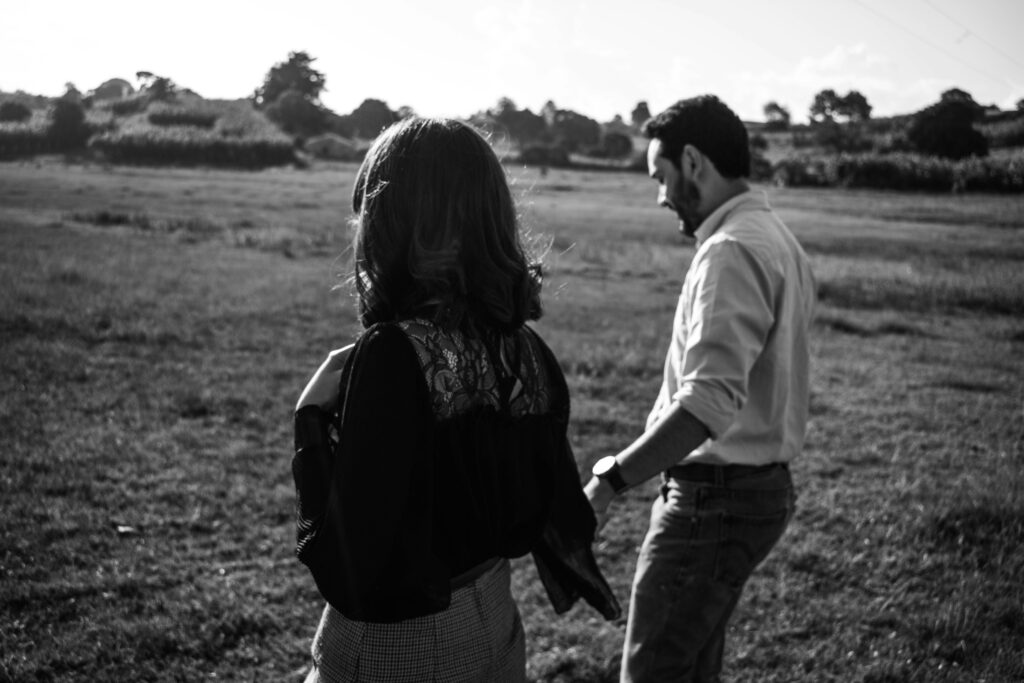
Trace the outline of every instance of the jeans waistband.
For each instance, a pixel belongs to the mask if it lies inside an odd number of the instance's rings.
[[[721,483],[755,474],[769,472],[779,469],[788,470],[788,463],[773,463],[758,466],[740,465],[716,465],[705,463],[694,463],[669,467],[664,473],[665,479],[672,478],[691,482],[712,483]]]

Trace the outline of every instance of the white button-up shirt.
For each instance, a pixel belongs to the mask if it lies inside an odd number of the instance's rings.
[[[649,430],[675,401],[706,425],[713,436],[689,454],[680,454],[681,462],[757,465],[789,461],[801,451],[805,434],[809,401],[809,331],[815,302],[815,284],[807,256],[787,227],[771,209],[764,194],[746,191],[724,203],[702,223],[696,234],[698,249],[687,273],[677,307],[661,390],[647,423]]]

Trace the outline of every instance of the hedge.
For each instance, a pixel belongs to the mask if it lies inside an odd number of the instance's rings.
[[[212,128],[219,117],[219,113],[194,108],[166,106],[150,107],[147,116],[148,121],[152,124],[160,126],[172,126],[176,125],[203,128]]]
[[[844,154],[828,157],[791,157],[777,162],[774,167],[774,179],[779,184],[791,186],[819,186],[941,192],[978,191],[1010,193],[1024,192],[1024,156],[1010,157],[974,157],[956,161],[912,154]]]
[[[48,136],[46,128],[26,125],[8,125],[0,124],[0,159],[9,159],[57,151],[57,145],[53,139]]]
[[[112,162],[121,163],[204,165],[228,166],[252,168],[289,164],[296,161],[293,144],[290,138],[282,136],[248,137],[237,138],[220,136],[212,132],[174,128],[154,128],[148,130],[104,133],[93,137],[88,144]]]

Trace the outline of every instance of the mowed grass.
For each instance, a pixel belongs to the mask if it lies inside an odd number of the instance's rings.
[[[302,680],[322,603],[309,576],[292,555],[291,411],[300,388],[328,350],[349,342],[358,330],[351,296],[334,288],[346,268],[348,200],[353,165],[253,173],[63,165],[44,162],[0,164],[0,610],[0,680]],[[794,465],[800,509],[782,542],[751,580],[730,628],[726,667],[732,681],[1018,681],[1024,677],[1024,207],[1019,197],[914,195],[764,188],[811,254],[822,298],[814,333],[813,412],[805,455]],[[546,254],[545,318],[536,325],[562,360],[573,395],[572,438],[582,472],[598,457],[621,449],[640,432],[659,382],[676,297],[693,248],[678,237],[671,214],[654,206],[654,187],[642,175],[553,171],[545,177],[509,166],[526,227]],[[545,681],[616,681],[624,622],[607,623],[585,604],[560,617],[552,613],[529,558],[515,561],[514,587],[527,628],[530,677]],[[600,542],[599,559],[624,606],[656,481],[625,494]]]

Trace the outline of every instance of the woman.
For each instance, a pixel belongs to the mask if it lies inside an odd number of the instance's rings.
[[[619,616],[619,607],[596,566],[591,550],[596,521],[582,491],[566,433],[570,403],[563,375],[548,347],[525,323],[540,317],[540,269],[527,261],[519,234],[514,203],[502,168],[491,147],[474,129],[458,121],[412,118],[389,127],[376,141],[358,172],[353,191],[355,283],[364,331],[355,344],[330,354],[303,393],[296,411],[296,454],[292,463],[298,494],[298,557],[308,566],[327,602],[312,646],[314,666],[307,680],[520,681],[525,677],[525,643],[519,613],[511,597],[509,559],[532,552],[554,608],[561,613],[582,596],[610,619]]]

